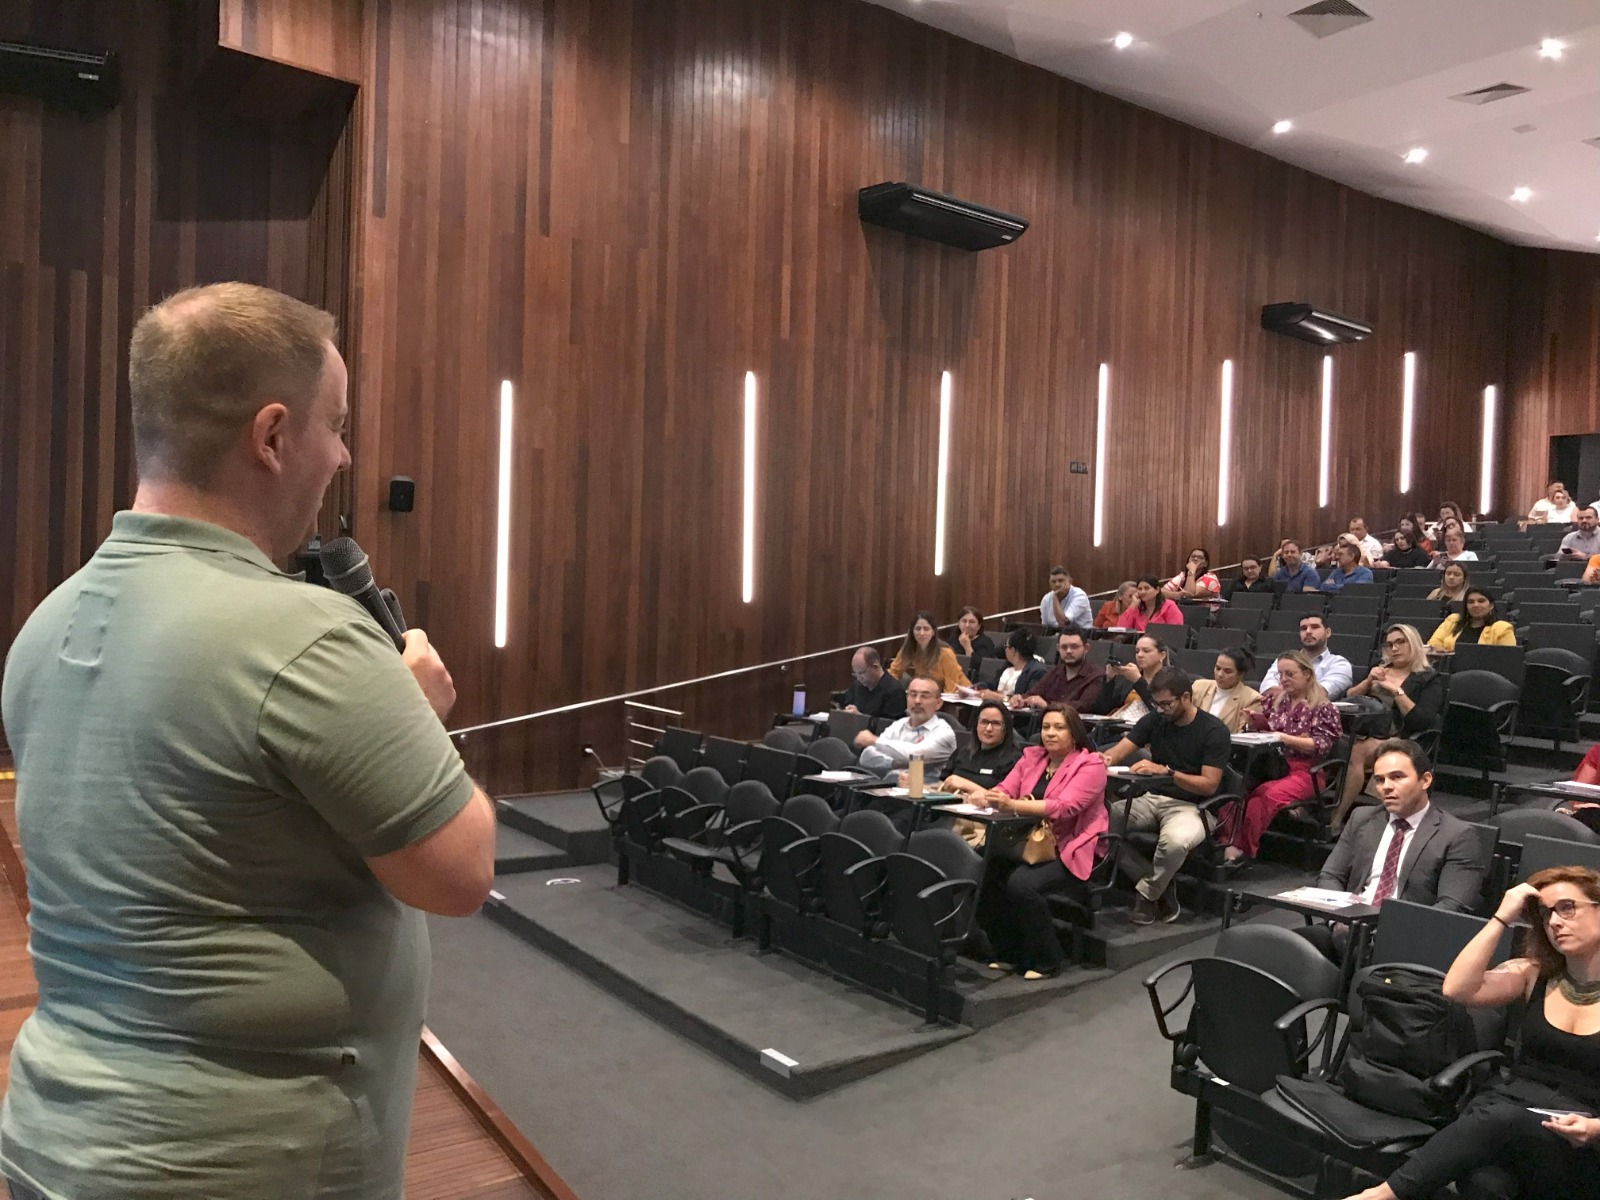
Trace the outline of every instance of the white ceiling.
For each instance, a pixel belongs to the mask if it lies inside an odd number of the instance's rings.
[[[1374,20],[1320,39],[1287,17],[1313,0],[893,0],[871,0],[915,19],[1373,194],[1456,219],[1519,244],[1600,252],[1600,144],[1584,144],[1600,137],[1600,0],[1352,0]],[[1519,84],[1530,91],[1478,107],[1450,99],[1452,95],[1501,83]],[[1540,58],[1539,46],[1548,37],[1567,43],[1559,62]],[[1429,151],[1425,163],[1408,166],[1401,159],[1414,146]],[[1136,39],[1125,51],[1113,48],[1111,39],[1124,30]],[[1275,136],[1270,127],[1284,118],[1294,123],[1291,132]],[[1509,199],[1516,186],[1533,190],[1526,204]]]

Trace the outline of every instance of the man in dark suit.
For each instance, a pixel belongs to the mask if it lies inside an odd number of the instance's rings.
[[[1481,845],[1469,825],[1432,804],[1429,795],[1433,779],[1429,758],[1414,741],[1396,738],[1381,743],[1374,763],[1373,782],[1383,806],[1360,809],[1349,818],[1343,833],[1319,874],[1317,887],[1353,893],[1366,903],[1378,905],[1391,897],[1456,911],[1469,911],[1477,904],[1489,864],[1481,859]],[[1343,958],[1345,929],[1314,926],[1301,931],[1333,959]]]

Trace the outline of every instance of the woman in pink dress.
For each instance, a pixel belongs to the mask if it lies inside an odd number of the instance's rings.
[[[1219,811],[1219,833],[1226,838],[1225,861],[1231,863],[1256,856],[1261,835],[1281,809],[1311,798],[1318,788],[1309,768],[1324,759],[1343,732],[1339,715],[1316,677],[1311,661],[1302,651],[1280,654],[1277,661],[1281,689],[1248,715],[1246,730],[1259,732],[1270,731],[1278,734],[1290,769],[1284,777],[1259,784],[1245,798],[1242,805],[1228,803]]]

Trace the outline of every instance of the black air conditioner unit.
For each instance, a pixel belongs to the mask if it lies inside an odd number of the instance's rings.
[[[1261,315],[1262,327],[1268,331],[1287,335],[1323,346],[1361,341],[1372,334],[1372,327],[1364,322],[1328,311],[1307,303],[1287,302],[1264,305]]]
[[[47,103],[85,113],[104,111],[116,106],[120,100],[120,67],[115,52],[81,52],[26,43],[0,41],[0,92],[18,93],[42,99]]]
[[[997,247],[1013,242],[1029,228],[1026,219],[903,182],[886,182],[860,189],[857,197],[860,220],[900,232],[973,251]]]

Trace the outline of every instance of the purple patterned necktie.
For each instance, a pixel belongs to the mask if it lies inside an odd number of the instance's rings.
[[[1374,894],[1372,904],[1377,905],[1392,897],[1396,887],[1399,867],[1405,848],[1406,836],[1410,829],[1409,823],[1403,818],[1395,818],[1391,823],[1392,834],[1382,868],[1377,889]]]

